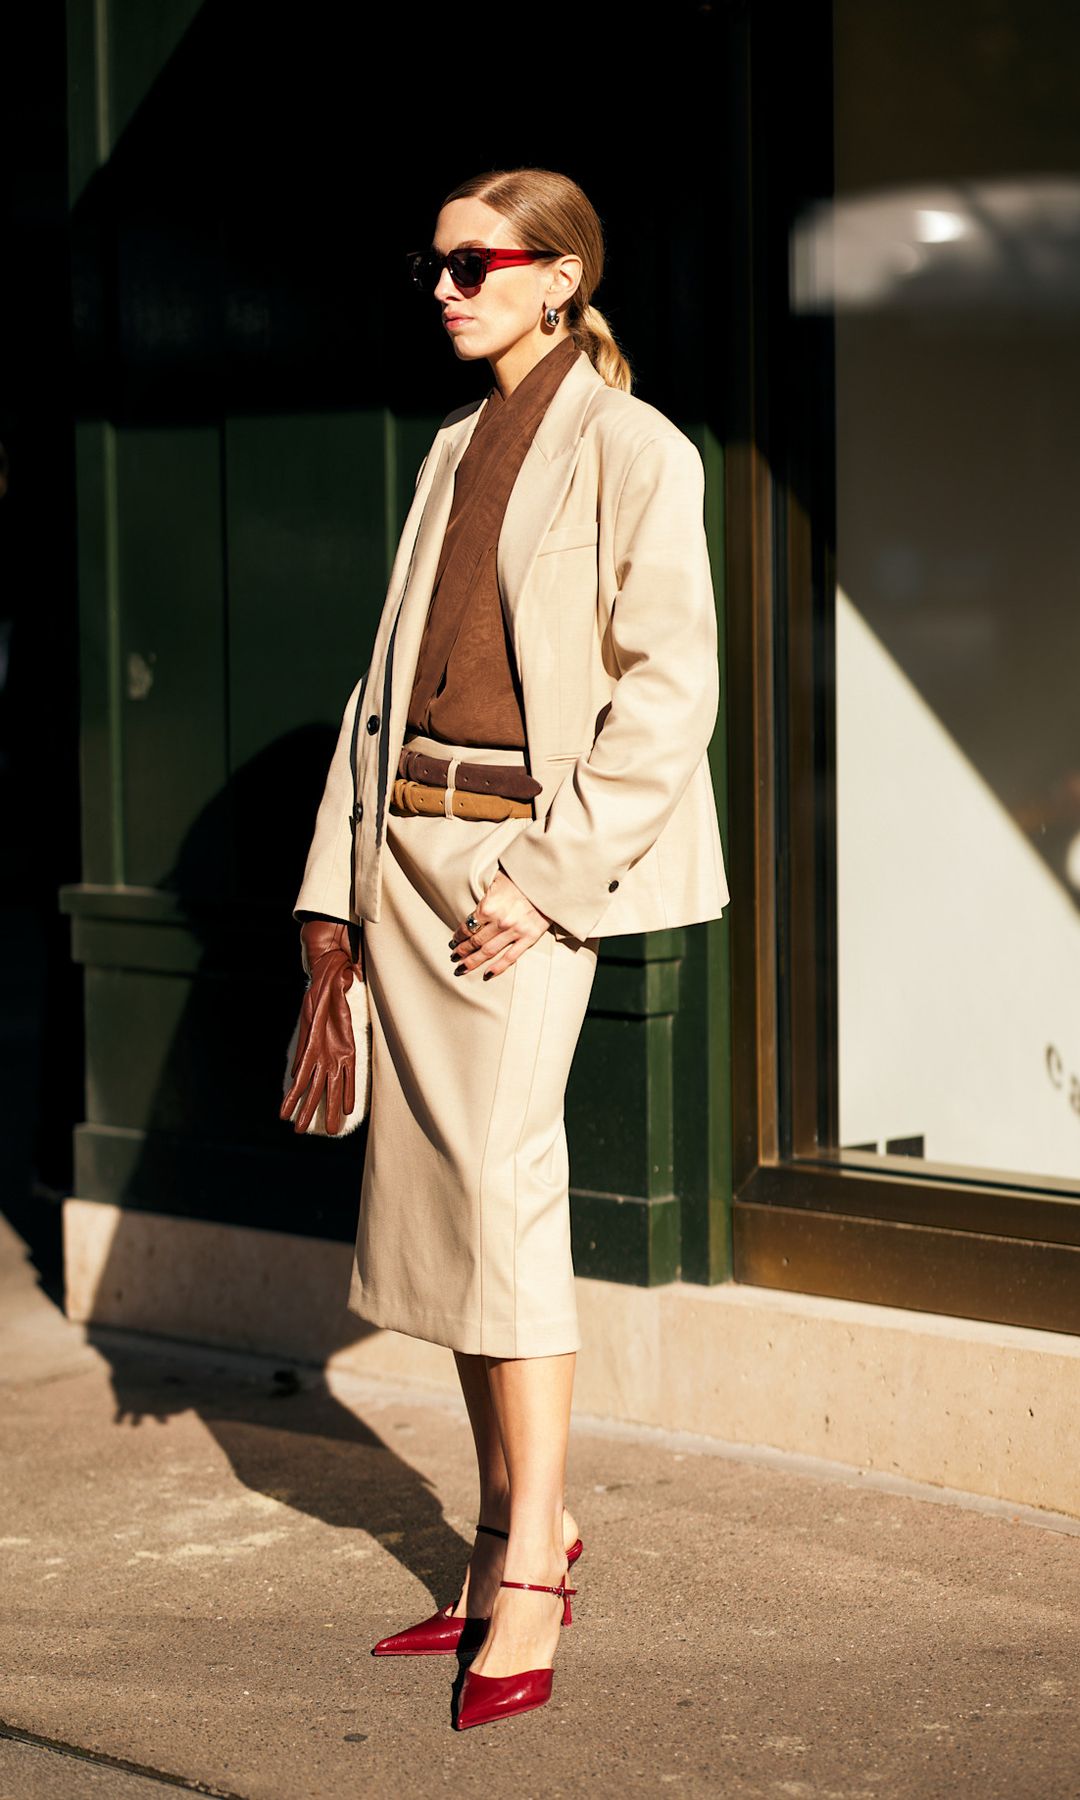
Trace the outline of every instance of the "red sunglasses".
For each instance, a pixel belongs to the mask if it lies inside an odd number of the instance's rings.
[[[406,260],[408,271],[417,287],[427,292],[436,285],[444,268],[448,269],[455,286],[464,289],[480,288],[490,270],[525,264],[557,255],[555,251],[527,251],[473,246],[453,250],[444,256],[433,249],[409,253]]]

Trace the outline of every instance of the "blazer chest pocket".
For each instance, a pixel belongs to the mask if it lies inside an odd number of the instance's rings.
[[[584,522],[557,527],[547,532],[541,543],[537,554],[541,556],[558,551],[565,551],[581,548],[594,548],[598,540],[598,524],[595,520],[590,523]]]

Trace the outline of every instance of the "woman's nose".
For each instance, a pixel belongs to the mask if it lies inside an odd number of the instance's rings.
[[[441,301],[456,299],[461,297],[450,276],[449,270],[444,267],[434,290],[435,298]]]

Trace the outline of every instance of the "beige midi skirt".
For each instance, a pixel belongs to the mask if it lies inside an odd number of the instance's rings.
[[[497,874],[499,855],[530,819],[480,820],[445,814],[402,815],[385,811],[380,919],[362,922],[363,949],[372,1023],[371,1103],[356,1243],[347,1309],[374,1324],[469,1353],[519,1357],[566,1353],[580,1347],[570,1236],[568,1152],[564,1119],[565,1087],[595,974],[599,939],[577,940],[555,923],[507,969],[485,981],[482,965],[456,976],[449,939]],[[456,745],[411,732],[405,743],[435,756],[525,765],[521,749]]]

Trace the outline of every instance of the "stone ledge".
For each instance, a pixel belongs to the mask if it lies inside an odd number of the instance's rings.
[[[679,1282],[648,1289],[578,1278],[578,1301],[583,1343],[575,1380],[575,1406],[592,1415],[784,1450],[1080,1517],[1080,1467],[1074,1454],[1075,1422],[1080,1413],[1080,1337],[734,1283],[710,1288]],[[71,1319],[241,1350],[268,1352],[336,1370],[458,1391],[453,1356],[447,1348],[368,1327],[344,1308],[353,1255],[349,1244],[143,1212],[72,1198],[64,1203],[65,1309]]]

